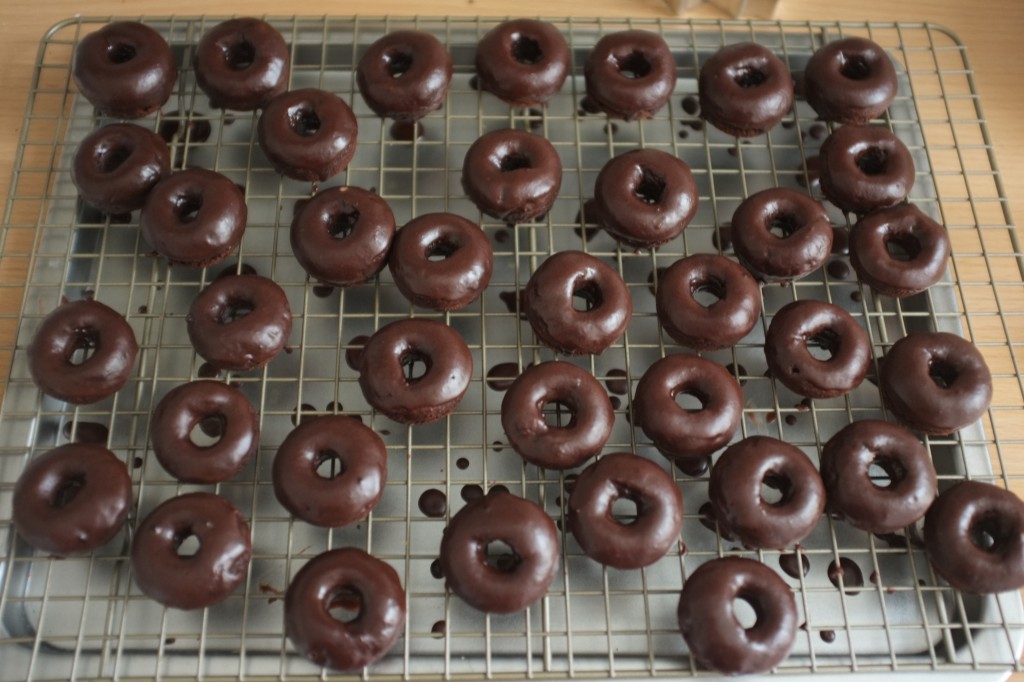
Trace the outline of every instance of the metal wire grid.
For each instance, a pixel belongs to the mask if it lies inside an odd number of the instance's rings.
[[[454,514],[464,487],[502,485],[539,502],[561,522],[565,475],[524,466],[502,441],[499,392],[487,386],[486,372],[499,362],[525,364],[550,357],[519,320],[514,297],[533,269],[553,249],[582,248],[617,265],[632,289],[636,314],[624,340],[604,354],[578,362],[604,380],[624,371],[629,388],[656,357],[679,350],[659,332],[650,291],[659,271],[684,253],[719,250],[714,235],[743,197],[766,186],[809,184],[803,164],[820,142],[810,108],[801,102],[782,126],[745,144],[701,126],[682,98],[693,93],[700,60],[727,42],[752,39],[773,48],[797,71],[817,44],[840,35],[863,34],[884,45],[901,68],[901,92],[885,121],[913,150],[919,171],[912,201],[947,224],[954,247],[950,277],[922,296],[894,302],[826,271],[789,287],[764,289],[766,319],[744,345],[707,356],[733,367],[748,399],[741,436],[763,433],[787,439],[815,457],[820,444],[851,419],[884,416],[875,387],[868,383],[841,400],[804,402],[763,375],[762,335],[772,312],[795,298],[825,298],[849,309],[867,327],[877,356],[910,329],[947,329],[977,343],[995,371],[996,399],[982,424],[946,438],[926,439],[944,483],[969,475],[1019,490],[1024,434],[1016,415],[1024,398],[1016,353],[1024,334],[1021,258],[964,49],[950,34],[929,25],[567,20],[556,22],[572,45],[574,77],[545,111],[513,110],[470,87],[472,48],[492,20],[273,18],[293,47],[292,85],[327,87],[352,103],[360,121],[360,150],[348,170],[330,183],[375,187],[391,204],[400,223],[428,211],[447,210],[479,219],[495,245],[496,273],[484,298],[463,311],[441,315],[410,308],[384,273],[373,285],[331,293],[306,280],[281,234],[310,186],[277,177],[254,146],[253,115],[212,113],[192,77],[189,45],[219,19],[148,18],[176,47],[183,75],[165,111],[143,125],[180,124],[173,145],[177,163],[213,167],[245,186],[251,224],[232,268],[250,267],[277,280],[289,295],[296,321],[290,351],[259,372],[229,376],[261,410],[262,442],[255,463],[216,490],[238,504],[252,522],[255,556],[245,587],[216,608],[193,614],[162,609],[133,588],[125,558],[130,532],[91,556],[58,561],[32,553],[11,531],[8,518],[12,485],[29,457],[103,424],[107,444],[131,465],[139,507],[130,525],[167,497],[197,488],[171,480],[148,455],[147,417],[160,395],[202,372],[181,320],[194,294],[219,272],[170,269],[149,255],[135,224],[82,210],[67,172],[77,141],[101,122],[73,91],[68,68],[75,43],[108,19],[79,19],[56,26],[43,40],[7,203],[0,266],[0,331],[15,342],[0,349],[12,363],[0,419],[0,542],[7,548],[0,592],[4,678],[301,676],[322,672],[293,653],[282,634],[280,594],[300,564],[331,546],[361,546],[396,567],[409,594],[409,623],[393,654],[363,674],[373,678],[649,677],[699,674],[674,625],[675,600],[687,572],[713,555],[744,554],[778,567],[780,552],[744,552],[700,524],[707,478],[676,475],[688,508],[680,550],[641,572],[600,569],[563,534],[563,568],[545,600],[521,615],[487,618],[448,596],[430,569],[446,519],[427,519],[415,507],[422,490],[442,488]],[[826,518],[798,550],[810,562],[810,572],[791,579],[806,625],[783,673],[861,671],[1003,671],[1016,664],[1022,615],[1016,594],[986,600],[956,593],[934,576],[912,534],[882,540]],[[352,528],[324,531],[290,519],[272,498],[268,465],[293,420],[317,411],[358,415],[383,435],[390,455],[388,492],[369,520]],[[407,428],[368,411],[344,358],[354,338],[408,314],[441,318],[462,332],[474,353],[474,383],[457,411],[440,425]],[[139,371],[117,397],[75,409],[39,396],[25,370],[24,351],[38,322],[61,300],[89,294],[125,313],[140,341]],[[603,161],[635,146],[659,147],[688,160],[698,180],[702,208],[682,238],[653,254],[622,253],[605,234],[589,239],[579,217]],[[413,143],[393,140],[356,93],[351,72],[362,50],[379,35],[409,25],[435,33],[451,46],[457,71],[447,105],[424,121],[426,136]],[[462,195],[458,176],[465,149],[483,131],[510,126],[537,130],[559,148],[566,174],[558,204],[544,220],[512,228],[486,219]],[[626,124],[580,113],[582,59],[598,35],[628,26],[660,31],[679,58],[679,85],[669,107],[652,121]],[[628,423],[629,393],[617,395],[617,427],[605,451],[633,450],[663,461]],[[868,579],[856,586],[850,567],[838,590],[826,577],[827,565],[842,558],[857,565]],[[196,139],[201,121],[211,125],[209,140]]]

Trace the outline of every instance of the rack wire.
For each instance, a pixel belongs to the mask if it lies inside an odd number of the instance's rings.
[[[167,37],[179,60],[178,87],[161,113],[137,122],[170,135],[176,166],[202,165],[226,174],[245,188],[250,223],[240,249],[227,265],[202,271],[171,267],[148,252],[133,216],[103,216],[80,204],[68,172],[78,142],[103,121],[74,89],[69,67],[76,42],[111,18],[78,18],[59,23],[42,39],[0,238],[0,365],[10,365],[0,417],[0,669],[2,679],[335,677],[294,653],[283,634],[282,595],[301,564],[329,547],[358,546],[396,567],[409,596],[406,632],[386,658],[358,676],[374,680],[669,677],[701,675],[675,625],[675,607],[684,577],[700,563],[725,554],[751,556],[777,569],[794,589],[803,624],[793,652],[778,673],[953,671],[996,680],[1018,664],[1024,619],[1018,594],[975,597],[951,589],[929,568],[916,530],[879,539],[826,516],[807,540],[787,552],[746,551],[702,523],[707,477],[672,472],[684,495],[686,512],[680,545],[661,561],[639,572],[605,569],[583,556],[569,533],[562,533],[562,567],[546,598],[520,615],[485,616],[452,597],[431,573],[443,527],[465,498],[498,484],[538,502],[561,524],[567,475],[524,465],[505,443],[500,421],[501,390],[487,376],[497,364],[525,365],[554,356],[538,344],[519,315],[516,293],[539,262],[554,250],[581,248],[617,266],[631,289],[636,314],[624,338],[602,355],[573,360],[606,382],[616,406],[616,426],[605,452],[632,450],[669,466],[629,421],[631,390],[651,361],[680,349],[660,332],[653,306],[658,273],[684,253],[731,251],[718,231],[744,196],[769,186],[805,187],[821,198],[806,165],[828,130],[803,101],[770,133],[742,142],[703,126],[694,109],[698,66],[723,44],[751,39],[770,47],[798,73],[816,46],[843,35],[864,35],[883,45],[899,68],[900,92],[884,121],[913,151],[918,171],[911,201],[946,224],[954,247],[949,276],[924,294],[900,301],[877,296],[842,271],[846,261],[786,287],[765,287],[763,324],[734,349],[704,354],[730,368],[744,385],[746,404],[741,434],[768,434],[796,444],[816,460],[820,445],[850,420],[887,416],[872,381],[839,399],[805,401],[766,376],[762,342],[770,315],[795,298],[822,298],[848,309],[869,331],[876,359],[896,340],[916,328],[955,331],[976,343],[994,371],[995,400],[981,423],[947,437],[926,437],[944,487],[967,476],[1021,491],[1024,434],[1019,352],[1024,336],[1024,266],[964,46],[942,28],[927,24],[730,22],[556,19],[572,48],[572,78],[546,109],[513,109],[473,87],[474,44],[496,19],[270,17],[292,47],[292,87],[325,87],[350,101],[359,120],[359,148],[350,168],[328,183],[373,187],[390,203],[400,224],[424,212],[446,210],[478,220],[495,248],[495,276],[482,298],[462,311],[443,314],[412,308],[385,273],[366,286],[335,291],[308,280],[284,237],[295,203],[310,196],[311,186],[277,176],[254,144],[256,115],[214,111],[194,83],[191,46],[220,18],[144,18]],[[134,524],[164,499],[199,488],[172,480],[149,453],[148,419],[158,399],[176,385],[209,373],[188,342],[183,318],[194,295],[222,271],[251,269],[275,279],[288,294],[296,321],[288,351],[259,372],[218,375],[243,390],[260,410],[262,438],[258,454],[242,474],[212,488],[237,504],[251,522],[255,555],[245,584],[223,604],[198,612],[170,611],[149,600],[133,585],[126,557]],[[125,532],[92,555],[58,560],[32,551],[10,528],[12,486],[28,459],[75,438],[99,439],[125,460],[133,476],[136,506]],[[292,424],[327,412],[358,416],[385,438],[390,474],[382,504],[363,522],[344,529],[322,530],[292,519],[273,498],[269,464]],[[369,410],[345,354],[383,323],[409,316],[440,318],[463,333],[475,358],[472,386],[456,411],[439,424],[407,428]],[[93,296],[125,314],[141,344],[136,373],[116,397],[76,408],[41,396],[27,373],[26,347],[41,319],[62,300]],[[683,236],[654,253],[627,253],[586,222],[585,206],[598,171],[609,157],[638,146],[664,149],[689,162],[700,189],[700,211]],[[461,161],[470,143],[485,131],[506,127],[534,130],[556,145],[565,170],[561,194],[550,214],[529,225],[507,226],[480,215],[460,190]],[[414,141],[400,140],[364,104],[354,85],[354,65],[373,39],[404,26],[433,32],[451,48],[456,71],[446,106],[423,121],[424,135]],[[628,27],[660,31],[677,57],[678,83],[670,104],[649,122],[614,121],[582,111],[582,62],[599,35]],[[444,518],[427,518],[416,505],[427,489],[442,489],[450,507]],[[808,570],[785,573],[779,564],[807,560]],[[829,206],[841,233],[849,218]]]

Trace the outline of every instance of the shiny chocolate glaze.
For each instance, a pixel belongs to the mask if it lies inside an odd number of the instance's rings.
[[[676,84],[676,66],[673,54],[662,37],[656,33],[642,30],[627,30],[604,35],[593,47],[584,64],[584,72],[587,96],[591,103],[611,117],[629,120],[649,119],[662,108],[671,96]]]
[[[822,143],[819,153],[821,191],[830,201],[844,211],[862,215],[877,209],[891,207],[904,201],[915,182],[915,167],[913,159],[905,144],[884,126],[853,126],[839,127]]]
[[[569,73],[570,61],[569,49],[565,39],[557,28],[548,22],[530,19],[516,19],[499,24],[487,32],[478,43],[475,56],[475,62],[480,88],[492,93],[512,106],[525,108],[545,103],[560,90]]]
[[[701,117],[723,132],[740,137],[750,137],[762,134],[779,123],[792,107],[794,93],[792,77],[787,66],[766,47],[748,42],[728,45],[717,51],[701,67],[698,84]]]
[[[83,200],[101,211],[110,214],[127,213],[143,207],[148,194],[160,180],[170,175],[170,152],[168,146],[159,135],[137,125],[125,123],[118,123],[102,127],[89,134],[79,145],[72,164],[71,177]]]
[[[483,213],[509,223],[527,222],[545,214],[552,206],[561,187],[562,167],[557,151],[547,139],[527,131],[507,129],[488,132],[477,139],[467,151],[462,168],[462,186],[467,195]]]
[[[264,107],[273,98],[286,90],[290,71],[290,50],[280,32],[268,23],[256,18],[245,17],[227,20],[216,25],[205,32],[197,45],[194,65],[197,84],[206,93],[214,107],[243,111],[250,111]]]
[[[860,279],[881,294],[900,298],[920,293],[940,280],[946,272],[951,246],[945,228],[920,211],[917,207],[907,204],[872,212],[859,220],[850,232],[850,260]],[[906,259],[894,257],[888,249],[892,241],[905,253]]]
[[[807,62],[803,75],[804,90],[807,101],[822,119],[845,124],[861,125],[883,114],[897,94],[897,75],[891,60],[881,46],[863,37],[851,36],[827,44],[817,50]]]
[[[358,63],[356,74],[357,85],[368,106],[379,116],[400,121],[411,121],[421,118],[443,106],[452,79],[452,59],[445,46],[431,34],[414,30],[399,30],[387,34],[371,44]]]
[[[257,127],[259,145],[276,170],[290,178],[314,182],[327,180],[348,166],[355,154],[358,129],[357,119],[347,103],[332,93],[313,88],[283,92],[268,103],[260,116]]]
[[[732,215],[733,246],[739,260],[758,278],[766,282],[784,281],[801,278],[822,266],[830,254],[833,238],[833,230],[828,215],[822,204],[803,193],[787,188],[771,188],[755,193],[743,201]]]

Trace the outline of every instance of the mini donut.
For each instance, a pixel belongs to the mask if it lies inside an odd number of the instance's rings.
[[[659,322],[668,335],[678,343],[699,351],[712,351],[734,346],[748,334],[760,320],[762,304],[759,284],[744,267],[719,254],[696,254],[679,259],[660,276],[656,296],[656,308]],[[703,291],[712,294],[718,299],[706,306],[695,297]]]
[[[988,409],[993,395],[992,377],[983,357],[975,346],[959,336],[945,332],[913,332],[895,342],[886,354],[880,368],[880,389],[885,403],[897,418],[911,428],[933,435],[951,434],[980,419]]]
[[[490,241],[479,225],[457,215],[449,213],[432,213],[417,217],[408,223],[398,232],[388,259],[388,266],[396,285],[405,297],[415,305],[442,311],[456,310],[464,307],[479,296],[490,282],[493,266],[493,252]]]
[[[355,286],[371,279],[384,267],[396,230],[394,214],[386,201],[376,194],[354,186],[325,188],[304,203],[293,219],[290,230],[290,241],[293,252],[301,266],[318,281],[341,287]]]
[[[594,194],[601,225],[620,243],[634,249],[655,249],[682,233],[697,212],[698,192],[692,172],[686,163],[672,154],[653,149],[634,149],[614,157],[605,164],[596,180]]]
[[[127,213],[143,207],[147,195],[157,183],[171,173],[169,147],[159,135],[134,124],[118,123],[102,127],[89,134],[81,143],[76,151],[71,170],[71,179],[84,201],[101,211],[110,214]]]
[[[379,435],[348,415],[328,415],[302,422],[288,434],[278,450],[273,462],[273,481],[275,497],[294,516],[314,525],[324,527],[344,527],[362,519],[379,503],[383,495],[387,474],[387,451]],[[332,460],[337,463],[338,473],[332,476],[318,474],[318,468]]]
[[[723,132],[739,137],[752,137],[766,132],[779,123],[792,107],[794,93],[792,76],[786,65],[767,48],[758,44],[748,42],[728,45],[715,52],[701,67],[698,79],[698,89],[701,117]]]
[[[413,30],[400,30],[389,33],[372,43],[359,61],[356,71],[357,85],[366,103],[378,116],[399,121],[415,121],[442,107],[446,98],[452,76],[452,59],[444,45],[430,33]]]
[[[880,126],[842,126],[834,131],[823,143],[819,151],[820,186],[823,193],[831,202],[844,211],[862,215],[877,209],[891,207],[904,201],[915,183],[915,166],[912,156],[903,142],[887,129]]]
[[[285,632],[297,650],[315,664],[339,670],[351,670],[366,667],[383,657],[404,631],[406,616],[406,596],[397,573],[390,565],[356,548],[340,548],[321,553],[304,565],[292,579],[285,597]],[[359,616],[350,622],[343,622],[333,616],[330,610],[339,602],[350,599],[355,594],[359,603]]]
[[[676,66],[674,56],[663,38],[656,33],[640,30],[627,30],[609,34],[600,38],[588,55],[584,67],[584,73],[587,96],[591,103],[611,117],[632,121],[652,118],[671,97],[676,83]]]
[[[254,407],[240,390],[220,382],[209,380],[199,380],[175,387],[159,401],[150,421],[151,443],[153,452],[163,468],[174,477],[183,482],[208,484],[226,481],[239,472],[256,452],[259,442],[259,417]],[[196,425],[216,423],[217,442],[207,446],[196,445],[190,436]]]
[[[214,280],[193,301],[186,319],[188,335],[198,354],[219,369],[234,371],[247,371],[265,366],[284,349],[292,329],[292,315],[286,294],[273,280],[257,275],[233,275]]]
[[[731,235],[735,252],[741,263],[763,282],[789,281],[802,278],[822,266],[830,254],[833,240],[833,229],[825,208],[821,203],[802,193],[788,188],[772,188],[757,192],[743,201],[733,214]]]
[[[722,528],[748,548],[781,550],[804,539],[818,523],[824,511],[826,496],[822,479],[810,459],[801,450],[783,441],[763,436],[751,436],[727,448],[712,468],[709,484],[709,496],[716,519]],[[781,498],[773,503],[765,500],[762,493],[762,485],[780,492]]]
[[[516,19],[499,24],[487,32],[478,43],[475,56],[475,65],[480,88],[495,95],[513,107],[526,108],[544,104],[560,90],[568,75],[570,66],[569,48],[560,31],[548,22],[530,19]]]
[[[522,296],[522,308],[534,332],[541,342],[559,352],[569,355],[600,354],[624,333],[632,315],[632,303],[629,291],[621,276],[617,271],[595,257],[580,251],[561,251],[546,258],[530,277]],[[575,310],[573,298],[582,298],[586,305],[584,310]]]
[[[209,96],[212,107],[244,111],[250,111],[264,107],[270,100],[286,90],[290,71],[290,51],[281,33],[265,21],[250,16],[223,21],[205,32],[197,44],[194,67],[197,85]]]
[[[196,492],[175,497],[162,503],[139,523],[134,536],[131,549],[132,572],[136,583],[143,593],[164,606],[186,610],[204,608],[222,602],[245,580],[252,552],[249,526],[236,507],[228,500],[212,493]],[[198,539],[199,547],[194,554],[185,556],[178,553],[179,547],[192,535]]]
[[[854,527],[876,534],[893,533],[913,524],[923,517],[935,498],[937,489],[937,477],[928,449],[912,434],[901,426],[878,420],[862,420],[851,423],[838,432],[823,446],[820,457],[820,472],[827,491],[829,510],[839,513]],[[871,466],[882,468],[890,481],[881,487],[871,479]]]
[[[171,49],[166,40],[156,30],[137,22],[125,21],[111,23],[84,37],[75,50],[72,71],[79,92],[104,115],[114,118],[131,119],[143,117],[157,110],[169,99],[177,80],[177,69]]]
[[[171,263],[191,267],[207,267],[221,262],[237,248],[245,231],[248,215],[244,194],[234,182],[222,174],[200,168],[190,168],[176,173],[160,181],[149,194],[140,216],[140,228],[145,241]]]
[[[395,321],[382,327],[369,338],[361,351],[359,363],[359,385],[366,400],[374,408],[395,421],[406,424],[434,423],[448,415],[461,400],[469,385],[473,369],[473,360],[465,341],[456,330],[439,321],[421,318],[413,318]],[[423,374],[410,379],[409,373],[416,373],[421,362],[425,367]]]
[[[357,120],[348,104],[334,94],[316,88],[308,88],[285,92],[269,101],[260,116],[257,126],[259,146],[277,171],[293,179],[313,182],[326,181],[348,166],[355,154],[358,129]]]
[[[28,348],[29,371],[34,381],[43,393],[56,399],[75,404],[89,404],[99,402],[120,390],[131,376],[138,350],[134,332],[123,316],[99,301],[81,300],[63,304],[45,317],[36,332]],[[89,351],[88,357],[79,363],[75,359],[76,351]]]
[[[557,197],[562,182],[562,165],[555,147],[545,138],[526,131],[509,129],[492,131],[483,135],[474,142],[467,151],[462,168],[462,186],[468,197],[485,214],[511,224],[530,221],[547,213]]]
[[[923,533],[926,551],[934,568],[950,585],[965,592],[985,594],[1020,590],[1024,585],[1024,503],[1012,492],[987,483],[967,480],[959,482],[938,496],[926,514]]]
[[[512,448],[528,462],[547,469],[562,470],[572,468],[599,454],[611,434],[614,423],[614,411],[607,393],[598,381],[587,371],[571,363],[549,361],[530,366],[513,381],[502,400],[501,411],[502,426]],[[548,425],[543,412],[544,408],[553,404],[564,410],[566,414],[559,426]]]
[[[679,354],[666,356],[652,364],[643,375],[637,385],[632,412],[635,423],[668,459],[683,461],[706,457],[728,443],[741,424],[743,411],[743,395],[741,387],[729,370],[710,360],[696,356]],[[675,400],[680,393],[696,397],[701,402],[701,410],[693,411],[681,407]]]
[[[894,66],[883,48],[872,41],[861,37],[847,37],[827,44],[815,51],[805,66],[803,83],[805,98],[821,119],[845,124],[862,125],[884,113],[897,94],[897,76]]]
[[[649,460],[627,452],[607,454],[584,469],[575,481],[568,503],[568,523],[573,535],[586,555],[600,563],[621,569],[637,569],[654,563],[679,542],[682,525],[683,502],[680,489],[665,470]],[[620,498],[631,500],[637,508],[635,520],[621,521],[612,515],[612,504]]]
[[[810,398],[821,399],[834,398],[850,392],[862,383],[871,364],[871,344],[867,333],[849,313],[836,305],[816,300],[799,300],[787,304],[774,315],[765,337],[765,358],[769,369],[774,377],[792,391]],[[809,350],[813,344],[830,353],[829,359],[818,359]]]
[[[774,571],[754,560],[737,557],[726,557],[705,562],[686,579],[680,598],[677,614],[680,630],[694,658],[703,665],[718,672],[729,675],[767,673],[787,657],[795,641],[797,629],[797,612],[795,600],[789,587]],[[747,629],[743,627],[736,615],[734,603],[737,599],[747,602],[756,614],[756,623]]]
[[[849,236],[850,261],[862,281],[881,294],[902,298],[922,292],[940,280],[946,271],[951,248],[949,238],[944,227],[933,220],[913,205],[907,204],[873,212],[862,218],[854,226]],[[897,258],[890,250],[890,246],[896,246],[902,254]]]
[[[11,517],[15,529],[28,543],[40,551],[61,556],[87,553],[106,544],[121,530],[132,506],[132,490],[131,479],[125,464],[104,446],[91,443],[70,443],[51,450],[31,460],[14,485]]]
[[[552,520],[536,503],[493,488],[489,493],[472,500],[452,518],[442,537],[439,555],[447,587],[470,606],[488,613],[512,613],[525,609],[543,596],[556,575],[560,559],[558,533]],[[488,559],[488,545],[499,540],[511,548],[512,560],[494,565]]]

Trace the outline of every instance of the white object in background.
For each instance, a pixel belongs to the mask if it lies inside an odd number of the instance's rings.
[[[741,17],[761,19],[772,19],[779,0],[707,0],[711,4],[729,13],[734,17]],[[701,4],[706,0],[665,0],[670,8],[679,15]]]

